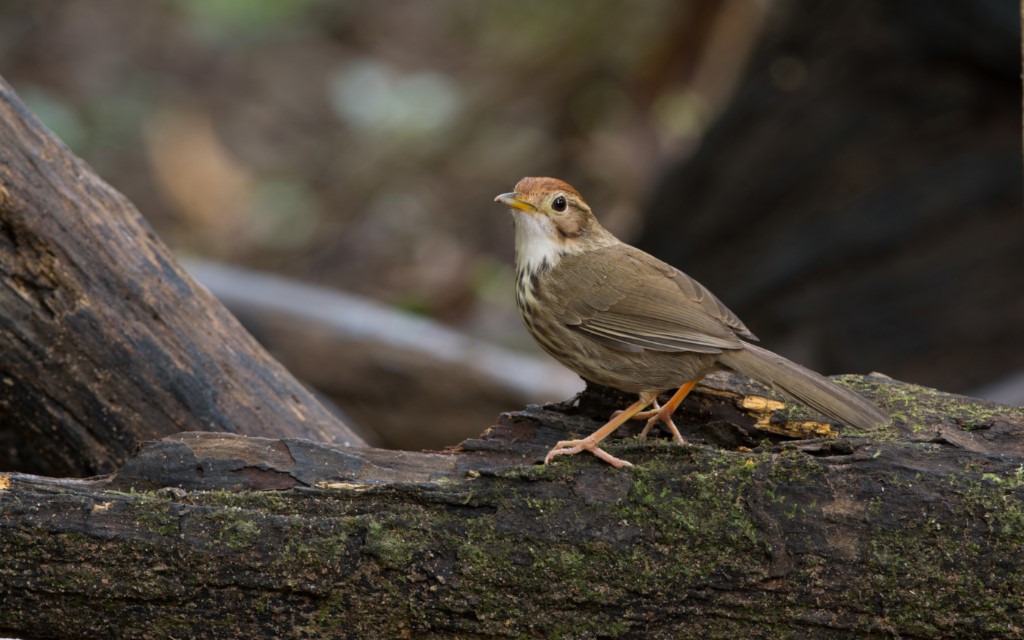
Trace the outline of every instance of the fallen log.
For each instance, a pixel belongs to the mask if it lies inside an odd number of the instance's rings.
[[[637,464],[620,472],[585,454],[538,466],[547,448],[568,433],[587,433],[626,398],[616,392],[590,388],[574,401],[506,414],[487,433],[450,451],[421,453],[344,448],[297,439],[246,438],[224,434],[185,433],[147,444],[114,475],[86,480],[58,480],[18,474],[0,476],[0,632],[29,638],[260,637],[360,638],[624,637],[1014,638],[1024,630],[1024,411],[872,376],[841,378],[894,414],[893,425],[882,432],[792,440],[780,433],[830,429],[800,407],[786,405],[759,386],[719,373],[696,390],[676,415],[689,445],[616,437],[608,450]]]
[[[0,77],[0,435],[0,468],[17,468],[55,475],[90,475],[113,471],[140,442],[182,431],[221,431],[253,435],[306,437],[325,442],[361,444],[361,440],[317,402],[310,392],[269,356],[208,291],[193,282],[133,206],[78,159],[31,114]]]

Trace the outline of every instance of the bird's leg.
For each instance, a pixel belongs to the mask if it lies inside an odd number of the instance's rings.
[[[616,415],[606,424],[584,439],[563,441],[558,442],[545,458],[545,464],[550,463],[553,458],[560,455],[572,455],[586,450],[608,463],[617,468],[632,466],[629,462],[615,457],[598,447],[598,444],[652,402],[657,396],[657,392],[641,392],[638,401]]]
[[[654,409],[638,412],[634,415],[632,419],[647,419],[647,423],[639,435],[641,439],[645,438],[649,430],[659,421],[665,424],[671,433],[674,441],[680,444],[685,443],[671,417],[681,403],[699,381],[695,380],[683,384],[663,407],[659,407],[658,402],[654,401]]]

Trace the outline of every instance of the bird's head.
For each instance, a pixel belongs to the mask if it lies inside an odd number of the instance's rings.
[[[581,194],[570,185],[558,179],[546,177],[526,177],[517,183],[513,192],[501,194],[494,200],[511,208],[516,230],[516,261],[532,271],[539,267],[552,266],[566,253],[577,253],[605,245],[616,240],[599,223]]]

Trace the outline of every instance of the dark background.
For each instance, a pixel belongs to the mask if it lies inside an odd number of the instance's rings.
[[[556,175],[579,188],[611,231],[677,265],[712,288],[769,347],[827,373],[879,371],[920,384],[1023,402],[1024,311],[1019,14],[1014,1],[716,2],[472,2],[468,0],[371,2],[236,0],[49,2],[10,0],[0,5],[0,70],[38,116],[108,181],[127,195],[178,253],[217,259],[371,297],[496,342],[532,350],[512,304],[512,233],[507,215],[490,201],[525,175]]]

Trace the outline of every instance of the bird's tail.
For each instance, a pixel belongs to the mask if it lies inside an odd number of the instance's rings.
[[[719,357],[721,363],[737,373],[778,389],[835,421],[864,430],[871,430],[890,422],[890,418],[875,405],[858,394],[838,385],[824,377],[763,348],[745,343],[742,349],[724,351]]]

